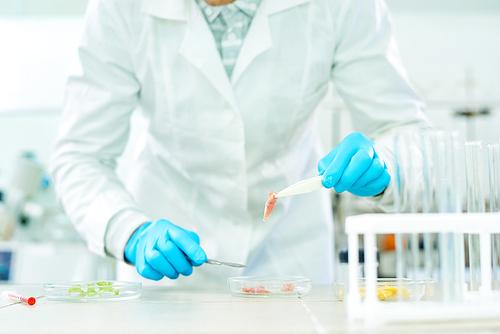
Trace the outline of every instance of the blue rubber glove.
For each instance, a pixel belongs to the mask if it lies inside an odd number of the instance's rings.
[[[377,155],[375,143],[360,133],[352,133],[344,138],[342,142],[338,145],[318,163],[318,170],[323,176],[322,183],[324,187],[329,188],[334,187],[336,192],[341,193],[347,190],[357,196],[374,196],[379,194],[384,191],[389,184],[391,178],[386,165]]]
[[[125,253],[125,258],[136,266],[138,273],[143,277],[154,280],[160,280],[165,276],[171,279],[176,279],[181,274],[188,277],[193,271],[193,265],[198,266],[206,262],[207,257],[204,251],[199,245],[199,238],[197,234],[175,225],[166,220],[161,219],[151,223],[145,224],[138,228],[129,240],[126,246]]]

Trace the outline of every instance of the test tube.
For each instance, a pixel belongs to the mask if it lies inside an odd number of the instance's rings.
[[[402,132],[396,134],[394,140],[396,173],[395,182],[396,188],[395,197],[396,211],[399,213],[409,212],[410,213],[417,213],[420,205],[420,197],[422,174],[420,176],[423,157],[422,156],[422,144],[421,135],[410,132]],[[420,267],[420,242],[418,233],[406,235],[400,234],[395,234],[396,248],[396,276],[398,284],[398,291],[402,288],[399,283],[402,282],[402,278],[412,278],[416,284],[419,277]],[[398,295],[398,300],[402,301],[402,295]]]
[[[450,201],[449,199],[450,207],[449,213],[463,213],[463,200],[462,193],[464,180],[463,179],[464,172],[463,155],[463,146],[460,142],[458,132],[452,132],[449,137],[449,149],[448,151],[450,155],[448,159],[450,168],[446,174],[452,176],[448,179],[451,181],[449,187]],[[464,297],[465,275],[465,258],[464,235],[463,233],[454,233],[455,247],[455,280],[456,284],[454,293],[456,301],[462,301]]]
[[[500,163],[499,144],[487,144],[488,152],[488,160],[489,182],[489,200],[490,212],[499,212],[500,188]]]
[[[432,146],[429,149],[431,153],[432,164],[431,173],[433,182],[431,186],[436,201],[435,208],[438,212],[446,212],[446,194],[444,190],[446,189],[446,177],[445,168],[446,164],[445,155],[444,131],[435,131],[428,134]],[[449,250],[448,239],[442,233],[438,235],[441,273],[440,280],[441,278],[442,295],[444,300],[447,301],[450,299],[449,287],[451,278],[450,271]]]
[[[433,148],[435,145],[435,141],[436,131],[427,130],[422,134],[423,138],[423,181],[422,204],[422,212],[425,213],[437,212],[434,204],[438,202],[435,199],[435,178],[433,158]],[[424,233],[423,236],[424,249],[425,267],[425,277],[428,282],[434,280],[433,239],[431,233]]]
[[[445,171],[446,165],[444,131],[428,130],[426,133],[426,143],[425,147],[426,167],[425,172],[430,183],[424,185],[430,188],[423,191],[425,202],[433,201],[425,206],[432,212],[446,212],[446,173]],[[444,301],[449,301],[451,297],[450,288],[451,284],[451,270],[452,264],[449,258],[450,257],[449,244],[448,239],[445,234],[438,234],[439,248],[439,260],[441,287],[441,293]]]
[[[489,206],[490,212],[500,212],[500,146],[498,143],[488,145],[488,159],[489,181]],[[499,289],[500,277],[500,266],[499,262],[500,258],[500,234],[492,234],[492,259],[493,269],[493,289]]]
[[[485,212],[485,198],[483,192],[481,179],[482,171],[482,163],[483,147],[481,141],[476,141],[474,142],[466,142],[465,145],[466,175],[466,186],[467,208],[467,212]],[[470,287],[471,291],[478,291],[481,283],[480,260],[479,235],[475,234],[468,234],[469,250]]]
[[[422,180],[421,173],[422,169],[417,166],[422,166],[422,159],[421,136],[419,135],[406,134],[405,138],[408,152],[407,168],[408,172],[407,174],[411,182],[408,188],[408,200],[409,204],[408,212],[417,214],[420,202],[419,194],[421,190],[421,185],[420,180]],[[418,233],[414,233],[409,236],[409,245],[411,248],[411,264],[412,262],[411,271],[411,277],[414,283],[413,291],[417,291],[417,282],[419,278],[420,266],[420,242]],[[414,293],[415,301],[418,301],[418,296]]]
[[[461,213],[463,209],[462,202],[462,181],[463,161],[461,153],[463,150],[458,138],[458,132],[453,132],[445,136],[446,165],[444,171],[446,178],[446,186],[445,190],[446,204],[445,212],[452,213]],[[465,283],[465,264],[464,237],[463,233],[447,233],[445,236],[449,250],[449,259],[451,264],[450,268],[451,272],[451,284],[449,292],[451,295],[450,301],[458,302],[463,300],[463,287]]]
[[[402,213],[406,212],[407,198],[407,187],[408,169],[407,171],[408,152],[406,144],[406,138],[402,132],[398,132],[393,135],[394,143],[395,165],[395,175],[394,179],[395,183],[394,198],[395,209],[397,213]],[[402,290],[401,282],[405,275],[405,246],[403,240],[403,234],[395,234],[396,266],[396,277],[398,284],[398,291]],[[398,293],[398,301],[402,301],[402,295]]]
[[[406,153],[405,140],[402,133],[400,131],[399,133],[395,133],[393,137],[394,141],[395,167],[395,180],[394,199],[395,209],[397,213],[401,213],[405,212],[406,200],[405,201],[406,187],[405,179],[406,175],[405,170]],[[405,271],[405,265],[403,235],[397,233],[395,236],[396,264],[396,280],[398,283],[398,291],[402,291],[402,287],[400,283],[404,277]],[[402,302],[402,296],[398,293],[398,302]]]
[[[461,212],[462,208],[461,201],[459,159],[460,145],[458,141],[458,133],[448,133],[438,130],[428,130],[423,133],[424,141],[424,169],[424,184],[422,209],[424,213],[435,212],[444,213]],[[445,302],[458,301],[463,299],[462,288],[464,280],[465,263],[463,247],[463,234],[453,233],[439,233],[438,237],[439,243],[439,261],[442,298]],[[434,277],[433,246],[431,234],[424,234],[424,252],[426,259],[426,276],[429,282]]]

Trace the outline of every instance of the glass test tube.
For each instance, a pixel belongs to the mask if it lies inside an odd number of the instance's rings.
[[[500,144],[491,144],[487,146],[488,148],[488,159],[489,181],[489,212],[500,212]],[[492,243],[493,285],[493,289],[500,289],[500,262],[499,264],[500,256],[500,234],[492,234]]]
[[[482,170],[482,161],[483,147],[481,141],[477,142],[466,142],[465,145],[466,175],[466,186],[467,208],[467,212],[485,212],[485,203],[481,180]],[[473,291],[478,291],[480,286],[481,279],[480,270],[480,258],[479,235],[475,234],[469,234],[468,238],[469,246],[470,290]]]
[[[421,136],[413,133],[403,133],[396,134],[395,139],[396,175],[396,186],[397,190],[395,195],[396,211],[399,213],[409,212],[410,213],[417,213],[419,208],[420,200],[419,194],[421,189],[421,183],[422,177],[418,173],[422,170],[418,167],[422,165]],[[419,277],[420,269],[420,242],[418,233],[406,235],[398,234],[395,235],[396,243],[396,277],[400,283],[402,278],[412,278],[416,284]],[[398,300],[401,300],[402,296],[398,294]],[[402,287],[398,285],[398,290]]]
[[[407,200],[406,202],[406,169],[405,162],[407,159],[406,141],[402,133],[396,133],[393,138],[394,140],[395,168],[395,183],[394,200],[395,208],[397,213],[404,213],[406,209]],[[396,264],[396,277],[398,284],[398,291],[402,290],[401,282],[405,275],[405,255],[403,238],[403,234],[395,234]],[[398,293],[398,302],[402,302],[402,296]]]
[[[427,168],[426,173],[428,173],[429,185],[430,189],[424,191],[424,195],[429,192],[431,197],[427,201],[433,200],[428,204],[431,212],[446,212],[446,199],[444,190],[446,186],[446,174],[444,171],[446,165],[445,152],[444,131],[431,130],[426,132],[426,143],[425,152]],[[442,298],[447,302],[450,298],[450,279],[451,281],[450,269],[451,263],[449,260],[449,250],[447,240],[442,234],[438,234],[439,248],[439,263],[440,273],[439,277],[441,284],[441,292]]]
[[[422,179],[418,173],[421,169],[417,167],[422,165],[422,152],[420,146],[421,139],[420,136],[416,136],[412,133],[403,133],[405,154],[405,158],[402,162],[406,184],[405,193],[405,197],[407,204],[406,212],[411,213],[418,213],[419,201],[420,180]],[[408,263],[412,265],[409,266],[407,276],[415,281],[418,279],[419,265],[419,237],[418,233],[409,234],[407,240],[409,253]]]
[[[395,169],[395,184],[394,199],[395,209],[397,213],[402,213],[406,211],[405,205],[406,207],[405,193],[406,195],[405,169],[404,162],[406,158],[405,141],[402,133],[396,133],[394,136]],[[403,278],[405,274],[404,252],[403,245],[403,234],[395,234],[396,262],[396,278],[399,279]]]
[[[422,178],[420,174],[421,170],[418,166],[422,166],[422,161],[421,136],[417,135],[406,134],[405,138],[408,152],[407,167],[408,172],[407,173],[409,180],[411,180],[408,188],[408,211],[411,213],[417,213],[420,203],[418,194],[421,190],[421,182]],[[411,276],[408,277],[413,279],[414,285],[413,289],[417,292],[417,287],[416,285],[419,278],[420,266],[420,242],[418,233],[414,233],[409,236],[409,244],[411,251]],[[415,293],[415,301],[418,301],[418,297]]]
[[[445,135],[445,166],[444,171],[446,179],[445,195],[446,205],[443,212],[454,213],[462,213],[462,193],[461,188],[462,180],[463,161],[460,157],[463,150],[462,146],[459,141],[457,132]],[[465,264],[464,241],[464,237],[463,233],[448,233],[443,235],[446,239],[446,245],[449,250],[449,257],[451,274],[450,287],[449,286],[450,301],[457,302],[463,300],[463,296],[465,279]]]
[[[463,159],[463,146],[460,142],[458,132],[452,132],[449,137],[449,155],[448,160],[450,169],[446,172],[452,177],[448,177],[451,182],[449,184],[450,204],[450,208],[449,212],[456,213],[463,213],[463,196],[462,198],[464,168]],[[465,256],[464,233],[454,233],[455,247],[455,271],[456,283],[454,295],[456,301],[463,301],[465,289]]]
[[[422,204],[422,212],[425,213],[437,212],[435,205],[437,202],[435,198],[435,178],[433,158],[433,152],[435,131],[426,130],[422,135],[423,139],[423,181]],[[423,237],[425,264],[425,278],[427,282],[433,281],[435,279],[434,275],[433,236],[429,233],[424,233]]]
[[[457,133],[448,134],[443,131],[435,130],[426,130],[424,134],[424,169],[423,213],[436,212],[440,213],[461,212],[461,194],[459,185],[458,154],[459,146]],[[462,300],[462,285],[464,281],[465,261],[463,254],[463,234],[441,233],[438,235],[439,247],[439,279],[441,283],[441,298],[446,302]],[[432,235],[424,234],[424,251],[426,258],[426,276],[430,282],[429,276],[435,278],[433,266],[433,245],[431,241]]]

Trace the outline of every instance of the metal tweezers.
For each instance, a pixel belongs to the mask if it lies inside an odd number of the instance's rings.
[[[207,259],[206,263],[208,264],[217,265],[221,265],[238,268],[245,268],[248,266],[241,264],[226,262],[225,262],[209,259]]]

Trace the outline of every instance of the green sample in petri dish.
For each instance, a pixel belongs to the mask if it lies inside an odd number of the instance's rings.
[[[65,282],[44,284],[44,289],[45,299],[56,301],[85,302],[111,301],[128,300],[139,298],[142,290],[142,283],[138,282],[108,281],[95,281],[79,282]]]

